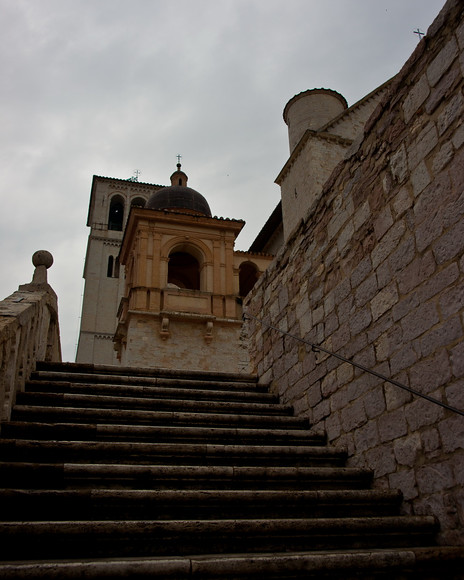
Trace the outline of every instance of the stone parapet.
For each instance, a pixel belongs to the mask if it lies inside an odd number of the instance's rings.
[[[46,361],[57,362],[61,361],[61,350],[59,332],[57,302],[56,294],[47,282],[47,269],[54,263],[50,252],[40,251],[34,254],[33,259],[35,270],[32,282],[21,286],[17,291],[0,302],[0,421],[9,420],[12,407],[15,403],[16,393],[23,391],[26,382],[37,361]]]

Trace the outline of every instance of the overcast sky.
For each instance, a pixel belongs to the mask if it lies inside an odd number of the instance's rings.
[[[64,360],[74,360],[83,288],[82,273],[88,233],[86,222],[91,182],[93,174],[127,179],[140,169],[139,181],[167,185],[180,153],[190,186],[204,194],[214,215],[243,219],[248,222],[237,240],[236,249],[247,249],[279,200],[279,188],[273,182],[288,157],[288,138],[281,111],[293,95],[310,88],[327,87],[341,92],[351,105],[399,71],[417,44],[416,27],[425,31],[444,4],[442,0],[0,0],[2,31],[0,38],[0,111],[1,125],[0,300],[32,278],[31,254],[39,248],[51,251],[56,261],[49,271],[49,281],[58,295]]]

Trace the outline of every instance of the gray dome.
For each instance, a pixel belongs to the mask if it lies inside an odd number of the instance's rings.
[[[178,170],[171,175],[171,186],[165,187],[153,193],[149,198],[145,206],[147,209],[162,210],[182,210],[211,217],[212,215],[209,205],[204,196],[195,190],[187,186],[187,176],[184,172],[180,171],[180,162],[177,166]]]
[[[149,198],[145,206],[146,208],[158,210],[171,209],[182,209],[191,211],[211,217],[211,211],[205,198],[197,191],[189,187],[177,185],[163,188],[152,194]]]

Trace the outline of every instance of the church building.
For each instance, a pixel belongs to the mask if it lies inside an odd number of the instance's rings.
[[[84,271],[85,287],[77,362],[146,367],[162,367],[232,372],[248,369],[248,352],[242,335],[242,313],[241,302],[273,258],[271,254],[234,251],[235,240],[245,223],[241,220],[213,217],[207,201],[199,192],[187,186],[188,179],[179,162],[168,187],[94,176],[92,188],[88,224],[91,228]]]

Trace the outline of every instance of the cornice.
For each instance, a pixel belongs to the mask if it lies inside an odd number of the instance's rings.
[[[234,255],[248,257],[257,257],[274,258],[274,255],[269,253],[263,252],[254,252],[238,250],[234,250]]]
[[[191,213],[171,210],[161,210],[145,208],[133,208],[130,217],[137,212],[141,218],[142,214],[138,212],[143,212],[144,217],[168,222],[181,221],[183,222],[190,221],[209,227],[223,227],[224,224],[231,227],[233,229],[242,229],[245,222],[244,220],[214,216],[196,215]]]
[[[114,335],[112,334],[94,333],[94,337],[97,339],[107,340],[111,340],[112,341],[114,337]]]
[[[132,181],[127,179],[118,179],[120,178],[93,175],[94,180],[109,182],[109,184],[113,183],[119,187],[129,188],[135,190],[157,189],[164,188],[166,185],[153,184],[145,182]]]
[[[113,238],[108,238],[101,236],[95,236],[91,234],[90,239],[97,241],[101,241],[105,244],[107,245],[120,246],[122,242],[122,239],[118,240]]]

